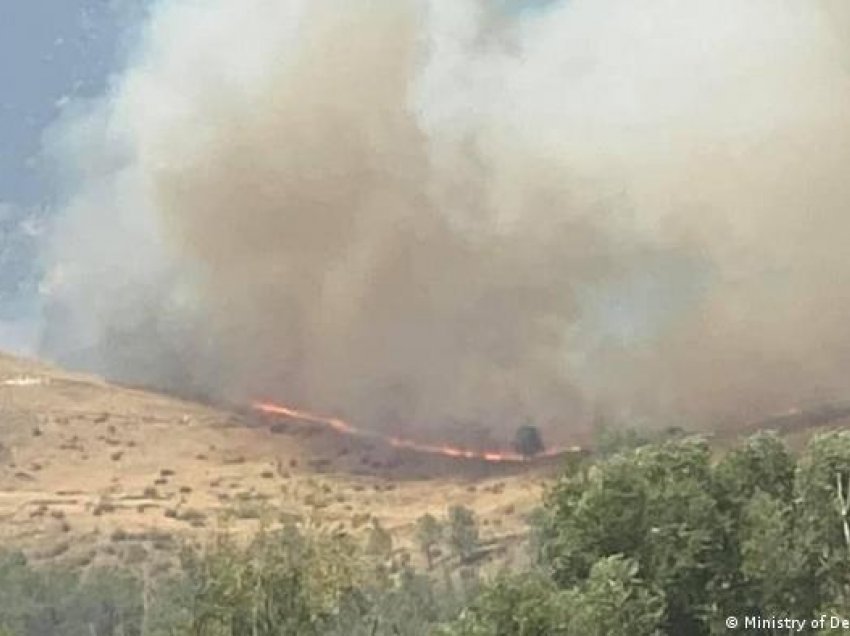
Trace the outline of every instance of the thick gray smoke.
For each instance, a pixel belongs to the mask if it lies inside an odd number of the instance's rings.
[[[352,418],[365,425],[401,428],[476,422],[507,430],[526,417],[566,437],[598,415],[704,424],[768,413],[811,400],[850,396],[850,209],[850,14],[840,0],[572,0],[535,7],[481,0],[174,0],[154,11],[139,56],[102,100],[54,130],[49,147],[65,166],[69,195],[46,252],[53,272],[43,285],[50,302],[44,348],[55,358],[99,369],[117,378],[241,399],[265,396]]]

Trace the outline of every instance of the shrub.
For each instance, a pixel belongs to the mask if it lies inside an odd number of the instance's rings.
[[[523,425],[516,431],[514,442],[514,449],[525,458],[531,458],[541,453],[545,450],[541,434],[535,426],[529,425]]]
[[[449,546],[462,563],[468,562],[479,546],[479,531],[477,522],[473,511],[463,506],[452,506],[448,512],[448,524],[447,529]]]
[[[439,544],[442,533],[442,526],[438,520],[431,514],[426,514],[417,519],[416,532],[416,537],[422,552],[426,559],[429,571],[433,566],[433,552],[435,547]]]

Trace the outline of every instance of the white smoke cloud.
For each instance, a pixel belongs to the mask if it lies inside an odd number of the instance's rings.
[[[527,416],[564,435],[582,428],[597,410],[666,420],[684,416],[701,423],[771,411],[805,400],[846,395],[850,360],[844,322],[850,302],[843,290],[850,263],[842,252],[850,227],[846,211],[850,190],[843,168],[850,157],[847,13],[835,0],[792,1],[573,0],[523,12],[505,12],[482,0],[359,0],[164,2],[152,17],[136,59],[98,106],[58,127],[51,146],[69,167],[70,194],[46,254],[55,271],[45,349],[53,355],[127,379],[245,399],[261,393],[378,426],[440,426],[459,420],[511,427]]]

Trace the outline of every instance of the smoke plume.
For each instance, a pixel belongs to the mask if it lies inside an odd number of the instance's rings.
[[[508,431],[527,418],[564,439],[598,416],[701,426],[744,419],[811,401],[850,396],[850,260],[846,251],[850,234],[850,14],[840,0],[567,0],[547,4],[472,0],[174,0],[154,9],[134,60],[99,102],[81,107],[53,130],[47,145],[61,167],[67,197],[44,252],[52,273],[42,286],[48,301],[44,351],[63,362],[94,368],[120,379],[239,400],[268,397],[392,430],[482,424]]]

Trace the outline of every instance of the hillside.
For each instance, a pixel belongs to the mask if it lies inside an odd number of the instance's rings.
[[[5,547],[21,547],[36,561],[84,565],[134,561],[158,569],[169,568],[181,539],[203,541],[220,529],[245,534],[262,524],[298,520],[338,527],[355,534],[364,532],[372,515],[393,533],[397,547],[412,546],[413,523],[424,513],[443,515],[449,505],[460,504],[473,508],[480,520],[484,539],[510,546],[523,531],[525,515],[537,504],[549,466],[492,465],[476,461],[432,456],[342,436],[329,429],[302,422],[256,417],[249,413],[224,410],[153,393],[109,384],[101,378],[73,373],[31,361],[0,355],[0,539]]]

